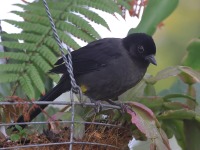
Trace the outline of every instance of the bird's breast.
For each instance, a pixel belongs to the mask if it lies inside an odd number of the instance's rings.
[[[146,67],[145,69],[139,67],[135,64],[127,57],[122,57],[115,60],[110,61],[110,62],[100,69],[81,76],[78,78],[78,82],[81,87],[82,91],[89,97],[95,100],[101,100],[112,99],[113,97],[117,97],[129,89],[137,84],[143,77],[146,71]]]

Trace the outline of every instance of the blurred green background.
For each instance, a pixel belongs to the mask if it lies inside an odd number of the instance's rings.
[[[186,53],[186,49],[189,42],[194,38],[199,37],[200,33],[200,1],[198,0],[189,1],[187,0],[180,0],[178,5],[174,12],[165,20],[164,19],[163,26],[159,27],[153,37],[155,40],[157,47],[157,51],[156,58],[158,63],[157,67],[151,65],[148,69],[148,73],[154,75],[161,70],[169,66],[173,66],[180,65],[183,58]],[[167,88],[172,84],[174,80],[173,78],[169,78],[169,79],[162,80],[155,84],[156,90],[160,91]]]

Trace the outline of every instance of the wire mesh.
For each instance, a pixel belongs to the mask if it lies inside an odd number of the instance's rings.
[[[117,147],[112,145],[94,142],[86,142],[74,141],[74,139],[71,143],[71,141],[67,142],[55,142],[39,144],[31,144],[15,146],[7,147],[0,147],[0,150],[10,149],[14,149],[31,148],[38,148],[48,146],[64,145],[73,145],[78,144],[83,146],[84,145],[95,145],[101,147],[102,147],[105,149],[111,149],[109,148],[116,149],[120,149]],[[13,105],[26,104],[33,105],[31,104],[42,105],[46,105],[47,103],[53,105],[71,105],[71,102],[58,101],[54,102],[45,101],[41,102],[37,101],[31,102],[12,102],[7,101],[3,102],[0,102],[0,106]],[[83,121],[73,121],[73,123],[82,124],[86,125],[87,124],[91,125],[91,124],[103,126],[120,128],[124,128],[123,126],[117,125],[107,123]],[[48,121],[44,122],[40,121],[41,122],[32,122],[14,123],[1,123],[0,126],[20,125],[24,124],[29,125],[48,124],[50,123]],[[103,104],[102,102],[101,106],[104,108],[111,109],[121,109],[121,107],[119,106],[107,104]],[[85,103],[85,106],[90,107],[96,107],[96,104],[94,103]],[[68,123],[72,123],[72,121],[68,121],[70,120],[66,121],[55,121],[60,123],[58,124]],[[83,104],[79,102],[75,102],[74,105],[81,105]],[[69,146],[69,150],[71,147]],[[2,146],[1,143],[0,146]]]

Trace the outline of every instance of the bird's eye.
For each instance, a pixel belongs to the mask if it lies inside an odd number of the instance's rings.
[[[138,46],[138,51],[139,53],[143,53],[144,51],[144,47],[142,46]]]

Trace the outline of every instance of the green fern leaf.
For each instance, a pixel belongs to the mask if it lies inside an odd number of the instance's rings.
[[[34,3],[29,3],[28,5],[20,4],[15,4],[15,6],[17,6],[28,12],[28,13],[33,12],[35,12],[31,14],[37,14],[41,16],[47,16],[46,13],[44,6],[41,2],[35,2],[37,3],[32,2]],[[54,4],[55,6],[55,3]]]
[[[28,75],[37,89],[38,89],[40,93],[44,95],[45,93],[45,87],[40,75],[39,74],[39,73],[35,66],[33,65],[27,65],[26,68]]]
[[[38,15],[27,13],[15,11],[12,11],[12,13],[13,13],[20,16],[21,17],[25,20],[29,22],[36,23],[37,25],[38,22],[43,25],[48,26],[50,26],[50,23],[48,18],[46,17],[48,16],[43,16],[39,15],[41,16]]]
[[[0,42],[0,44],[4,46],[9,48],[14,49],[23,50],[21,51],[26,50],[35,51],[36,47],[35,48],[35,44],[30,43],[26,43],[12,42],[2,41],[4,42]]]
[[[122,13],[122,12],[119,7],[119,6],[115,1],[111,0],[102,0],[100,1],[95,1],[96,3],[100,3],[105,9],[107,6],[107,10],[109,7],[111,11],[112,9],[112,12],[115,12],[121,15]]]
[[[66,31],[76,37],[84,41],[89,42],[96,40],[94,37],[83,31],[78,29],[77,28],[76,26],[69,23],[67,23],[64,21],[58,21],[56,24],[57,29],[59,29],[62,33],[62,31]]]
[[[61,52],[60,52],[58,44],[53,37],[54,36],[46,36],[43,40],[45,46],[48,47],[49,50],[47,51],[52,51],[52,52],[56,54],[54,55],[60,56],[61,54]]]
[[[24,61],[28,61],[29,60],[29,56],[27,54],[19,52],[15,53],[17,52],[0,52],[0,58],[14,59],[17,60]]]
[[[56,2],[50,1],[48,3],[49,8],[53,9],[62,10],[68,11],[71,7],[73,5],[74,5],[73,1],[75,0],[68,0],[66,1],[59,1],[59,3],[56,3],[56,6],[55,3]]]
[[[14,73],[12,73],[2,74],[4,73],[0,74],[0,83],[4,83],[17,81],[19,78],[19,76],[18,75]]]
[[[57,57],[52,53],[50,49],[49,50],[46,46],[42,46],[37,49],[38,53],[42,54],[40,55],[44,57],[42,58],[46,58],[44,59],[52,65],[55,65],[53,64],[57,61]]]
[[[100,36],[94,29],[86,20],[81,17],[71,13],[63,13],[61,17],[63,18],[60,18],[64,20],[66,19],[70,22],[72,23],[83,30],[84,31],[90,34],[97,39],[101,38],[100,37]]]
[[[24,40],[31,43],[38,43],[36,42],[41,40],[41,35],[36,35],[35,33],[33,37],[33,34],[29,33],[22,33],[14,34],[16,33],[12,34],[1,34],[1,36],[6,38],[18,40]]]
[[[74,11],[83,15],[90,20],[96,22],[94,23],[100,24],[110,30],[108,25],[106,21],[96,13],[90,10],[89,10],[86,8],[75,6],[71,8],[72,10],[73,11]]]
[[[72,48],[75,49],[79,49],[80,47],[81,46],[77,44],[74,40],[75,39],[72,39],[69,35],[64,33],[64,32],[57,30],[59,36],[61,40],[62,41]]]
[[[51,28],[49,27],[44,26],[39,24],[35,24],[27,22],[22,22],[10,20],[4,20],[4,21],[13,25],[24,30],[25,31],[26,31],[39,34],[42,35],[44,35],[48,33]]]
[[[108,13],[113,14],[115,13],[113,12],[116,12],[120,14],[121,14],[121,12],[116,3],[113,2],[115,1],[109,0],[103,0],[99,1],[99,0],[94,1],[90,0],[78,0],[76,1],[77,5],[84,7],[87,6],[87,7],[91,7],[96,9],[101,10]]]
[[[46,73],[47,72],[51,69],[51,65],[50,67],[49,63],[47,63],[45,59],[41,56],[38,54],[37,55],[33,55],[30,59],[33,63],[35,66],[39,67],[42,71]]]
[[[19,6],[28,12],[32,12],[30,13],[36,15],[40,16],[47,17],[47,15],[42,3],[41,5],[38,3],[32,3],[29,5],[18,5],[17,3],[17,6]],[[59,19],[60,15],[64,12],[61,10],[55,10],[50,8],[50,11],[53,19]],[[15,11],[12,12],[15,13]]]
[[[33,88],[32,83],[28,75],[26,74],[25,74],[21,76],[20,75],[19,82],[23,90],[28,97],[32,100],[34,100],[35,96],[35,92]]]
[[[1,71],[4,72],[22,72],[24,70],[25,64],[0,64],[0,73]]]

